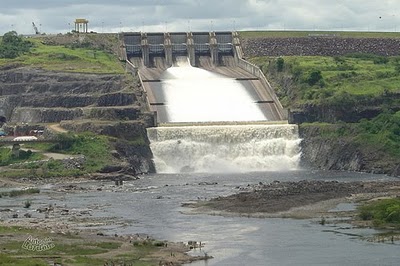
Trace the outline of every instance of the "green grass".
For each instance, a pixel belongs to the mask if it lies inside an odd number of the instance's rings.
[[[320,70],[324,79],[325,83],[323,90],[332,90],[336,92],[345,92],[357,95],[377,95],[382,93],[386,90],[391,91],[400,91],[400,74],[395,69],[398,61],[398,57],[391,58],[387,64],[374,64],[372,59],[369,58],[362,60],[348,56],[335,59],[331,57],[314,57],[309,56],[305,57],[299,57],[287,58],[288,64],[293,64],[297,71],[301,72],[301,79],[305,79],[312,71]],[[378,73],[388,73],[388,76],[380,75]]]
[[[35,232],[37,232],[37,230],[35,229],[30,229],[22,227],[16,226],[1,226],[0,224],[0,234],[11,234],[9,233],[16,234],[27,234]]]
[[[95,172],[99,170],[109,163],[112,159],[110,152],[111,148],[110,140],[114,139],[105,136],[87,132],[78,134],[58,134],[59,141],[55,143],[43,145],[42,144],[32,145],[32,147],[38,150],[38,155],[23,159],[2,159],[7,158],[4,154],[11,157],[9,149],[0,150],[1,165],[7,165],[24,160],[24,164],[9,166],[13,169],[2,171],[2,176],[10,178],[19,177],[23,177],[34,178],[39,177],[43,178],[50,177],[77,176],[81,176],[85,174]],[[84,156],[84,161],[80,168],[73,168],[67,169],[64,163],[59,160],[52,160],[35,162],[35,160],[43,157],[42,152],[53,152],[72,155],[70,157],[79,156]],[[140,139],[137,143],[141,143]]]
[[[241,31],[237,33],[239,33],[240,37],[245,38],[262,38],[266,37],[275,38],[303,37],[308,37],[311,33],[312,35],[319,34],[328,34],[332,35],[334,34],[341,37],[365,38],[400,38],[400,34],[396,32],[368,32],[346,31]]]
[[[318,136],[325,139],[336,140],[340,140],[347,139],[356,144],[364,151],[368,151],[377,154],[381,154],[381,158],[387,158],[383,161],[396,160],[400,160],[400,111],[395,113],[388,112],[384,112],[371,120],[363,119],[358,123],[338,123],[334,124],[322,123],[305,123],[300,126],[304,129],[311,127],[317,130]]]
[[[383,97],[389,94],[400,94],[400,57],[388,57],[366,54],[350,54],[352,55],[334,57],[322,56],[288,56],[282,57],[284,61],[284,66],[283,71],[277,71],[277,58],[271,57],[257,57],[249,60],[259,66],[270,80],[276,81],[275,87],[284,105],[295,107],[308,103],[319,104],[323,102],[330,104],[339,104],[344,98],[357,103],[364,100],[373,101],[373,97]],[[317,71],[321,73],[322,79],[312,85],[309,81],[312,74]],[[289,77],[293,80],[293,84],[291,88],[285,88],[279,81]],[[400,101],[396,97],[392,97],[390,104]],[[370,105],[370,102],[364,102],[364,106]]]
[[[363,205],[358,208],[360,218],[364,220],[369,220],[373,221],[374,225],[379,227],[380,226],[384,226],[391,225],[400,228],[400,198],[393,198],[391,199],[385,199],[379,200],[369,203]]]
[[[1,196],[17,197],[23,195],[35,194],[40,193],[40,189],[36,188],[28,188],[30,189],[18,190],[12,190],[8,192],[1,192],[0,195]]]
[[[39,259],[27,258],[13,258],[12,256],[0,253],[0,266],[48,266],[49,264],[44,261]]]
[[[147,266],[154,265],[158,265],[158,261],[152,259],[151,254],[155,252],[160,248],[157,244],[160,241],[142,241],[137,245],[131,244],[130,249],[122,252],[118,252],[123,243],[119,240],[115,241],[108,239],[87,240],[85,237],[73,235],[72,239],[70,235],[59,234],[55,235],[45,231],[17,227],[15,226],[0,226],[0,234],[5,235],[13,235],[9,238],[0,238],[0,245],[3,251],[0,255],[0,265],[19,265],[23,266],[28,265],[48,265],[46,257],[59,257],[54,260],[58,263],[64,265],[105,265],[105,263],[119,265],[126,265],[122,263],[129,265]],[[40,251],[32,251],[22,248],[22,244],[29,234],[34,238],[44,239],[48,237],[52,239],[54,247],[48,250]],[[116,255],[104,258],[100,254],[105,254],[114,250]],[[30,256],[43,256],[43,258],[32,260]]]
[[[47,256],[56,255],[65,255],[82,256],[100,254],[107,252],[111,250],[118,249],[121,245],[121,243],[105,242],[100,243],[96,243],[77,241],[71,244],[67,244],[52,238],[53,240],[54,248],[48,250],[40,251],[40,255],[49,255]],[[2,245],[3,250],[9,250],[7,251],[18,250],[19,255],[26,255],[38,253],[34,251],[23,249],[21,241],[11,241]],[[46,237],[41,236],[41,240]]]
[[[21,150],[19,152],[19,157],[14,157],[10,148],[0,148],[0,166],[4,166],[12,164],[21,163],[31,161],[40,160],[44,158],[44,156],[40,154],[34,152]]]
[[[40,68],[51,71],[70,72],[105,74],[123,74],[125,71],[118,59],[113,55],[100,50],[97,50],[89,48],[70,48],[62,46],[50,45],[42,44],[40,39],[30,39],[30,41],[34,43],[34,48],[32,48],[30,52],[18,57],[14,59],[0,59],[0,67],[9,64],[19,64],[36,68]]]
[[[105,136],[87,132],[88,133],[83,133],[74,135],[66,134],[59,134],[58,137],[61,141],[60,143],[55,145],[51,150],[57,152],[59,152],[76,155],[84,155],[86,160],[84,167],[85,167],[85,171],[90,172],[98,171],[106,164],[111,160],[110,149],[108,138]]]
[[[38,143],[31,142],[29,143],[24,143],[24,144],[23,148],[28,149],[36,150],[40,150],[43,151],[48,150],[52,147],[53,143],[48,143],[44,142]]]

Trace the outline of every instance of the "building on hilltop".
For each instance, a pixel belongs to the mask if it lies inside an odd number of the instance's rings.
[[[85,19],[76,19],[75,22],[75,32],[81,33],[79,32],[88,33],[88,25],[89,21]]]

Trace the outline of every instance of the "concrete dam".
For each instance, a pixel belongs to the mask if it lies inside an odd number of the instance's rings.
[[[155,127],[147,129],[151,147],[157,172],[171,173],[188,172],[233,172],[291,170],[297,168],[300,156],[297,126],[287,124],[287,114],[261,70],[256,66],[244,60],[239,37],[236,32],[190,32],[188,33],[124,33],[124,46],[127,64],[133,71],[137,72],[147,96],[148,108],[154,112]]]

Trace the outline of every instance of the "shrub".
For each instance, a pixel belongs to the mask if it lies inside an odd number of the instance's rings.
[[[10,31],[10,32],[5,33],[2,39],[2,41],[0,45],[0,58],[6,58],[11,59],[15,58],[24,53],[29,52],[30,48],[34,46],[32,43],[26,40],[25,40],[14,31]]]
[[[277,70],[278,72],[282,72],[284,67],[284,59],[280,57],[279,57],[276,62]]]
[[[323,77],[322,78],[322,74],[320,70],[315,70],[317,71],[312,71],[309,75],[307,81],[310,86],[312,86],[316,84],[321,81],[322,81]]]
[[[375,225],[383,225],[386,223],[391,223],[400,224],[400,198],[394,198],[392,199],[384,199],[369,203],[359,207],[359,217],[364,220],[373,220]]]
[[[389,61],[390,60],[386,57],[382,56],[377,56],[373,59],[373,63],[376,64],[387,64]]]
[[[25,208],[30,208],[31,204],[31,203],[28,199],[26,202],[25,200],[24,207]]]

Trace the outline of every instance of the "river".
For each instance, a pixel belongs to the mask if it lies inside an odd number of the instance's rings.
[[[114,217],[126,224],[101,227],[98,228],[110,234],[126,234],[145,233],[160,239],[182,242],[201,241],[205,246],[201,249],[196,249],[192,254],[206,254],[215,257],[207,261],[202,261],[190,264],[195,266],[230,265],[398,265],[399,260],[398,243],[374,243],[362,240],[360,236],[371,236],[376,230],[351,228],[350,224],[320,225],[317,220],[305,220],[269,218],[224,217],[201,214],[188,214],[189,209],[181,206],[183,202],[208,199],[214,197],[238,192],[238,187],[261,182],[266,183],[275,180],[285,181],[310,179],[335,180],[339,181],[389,179],[387,176],[357,173],[300,170],[287,172],[267,172],[232,174],[158,174],[143,176],[138,180],[125,182],[123,186],[115,188],[111,181],[85,183],[83,186],[94,188],[87,191],[68,193],[55,193],[51,186],[43,187],[41,194],[33,196],[34,206],[51,203],[61,205],[65,204],[70,208],[91,208],[93,217]],[[96,191],[97,187],[102,187],[102,191]]]

